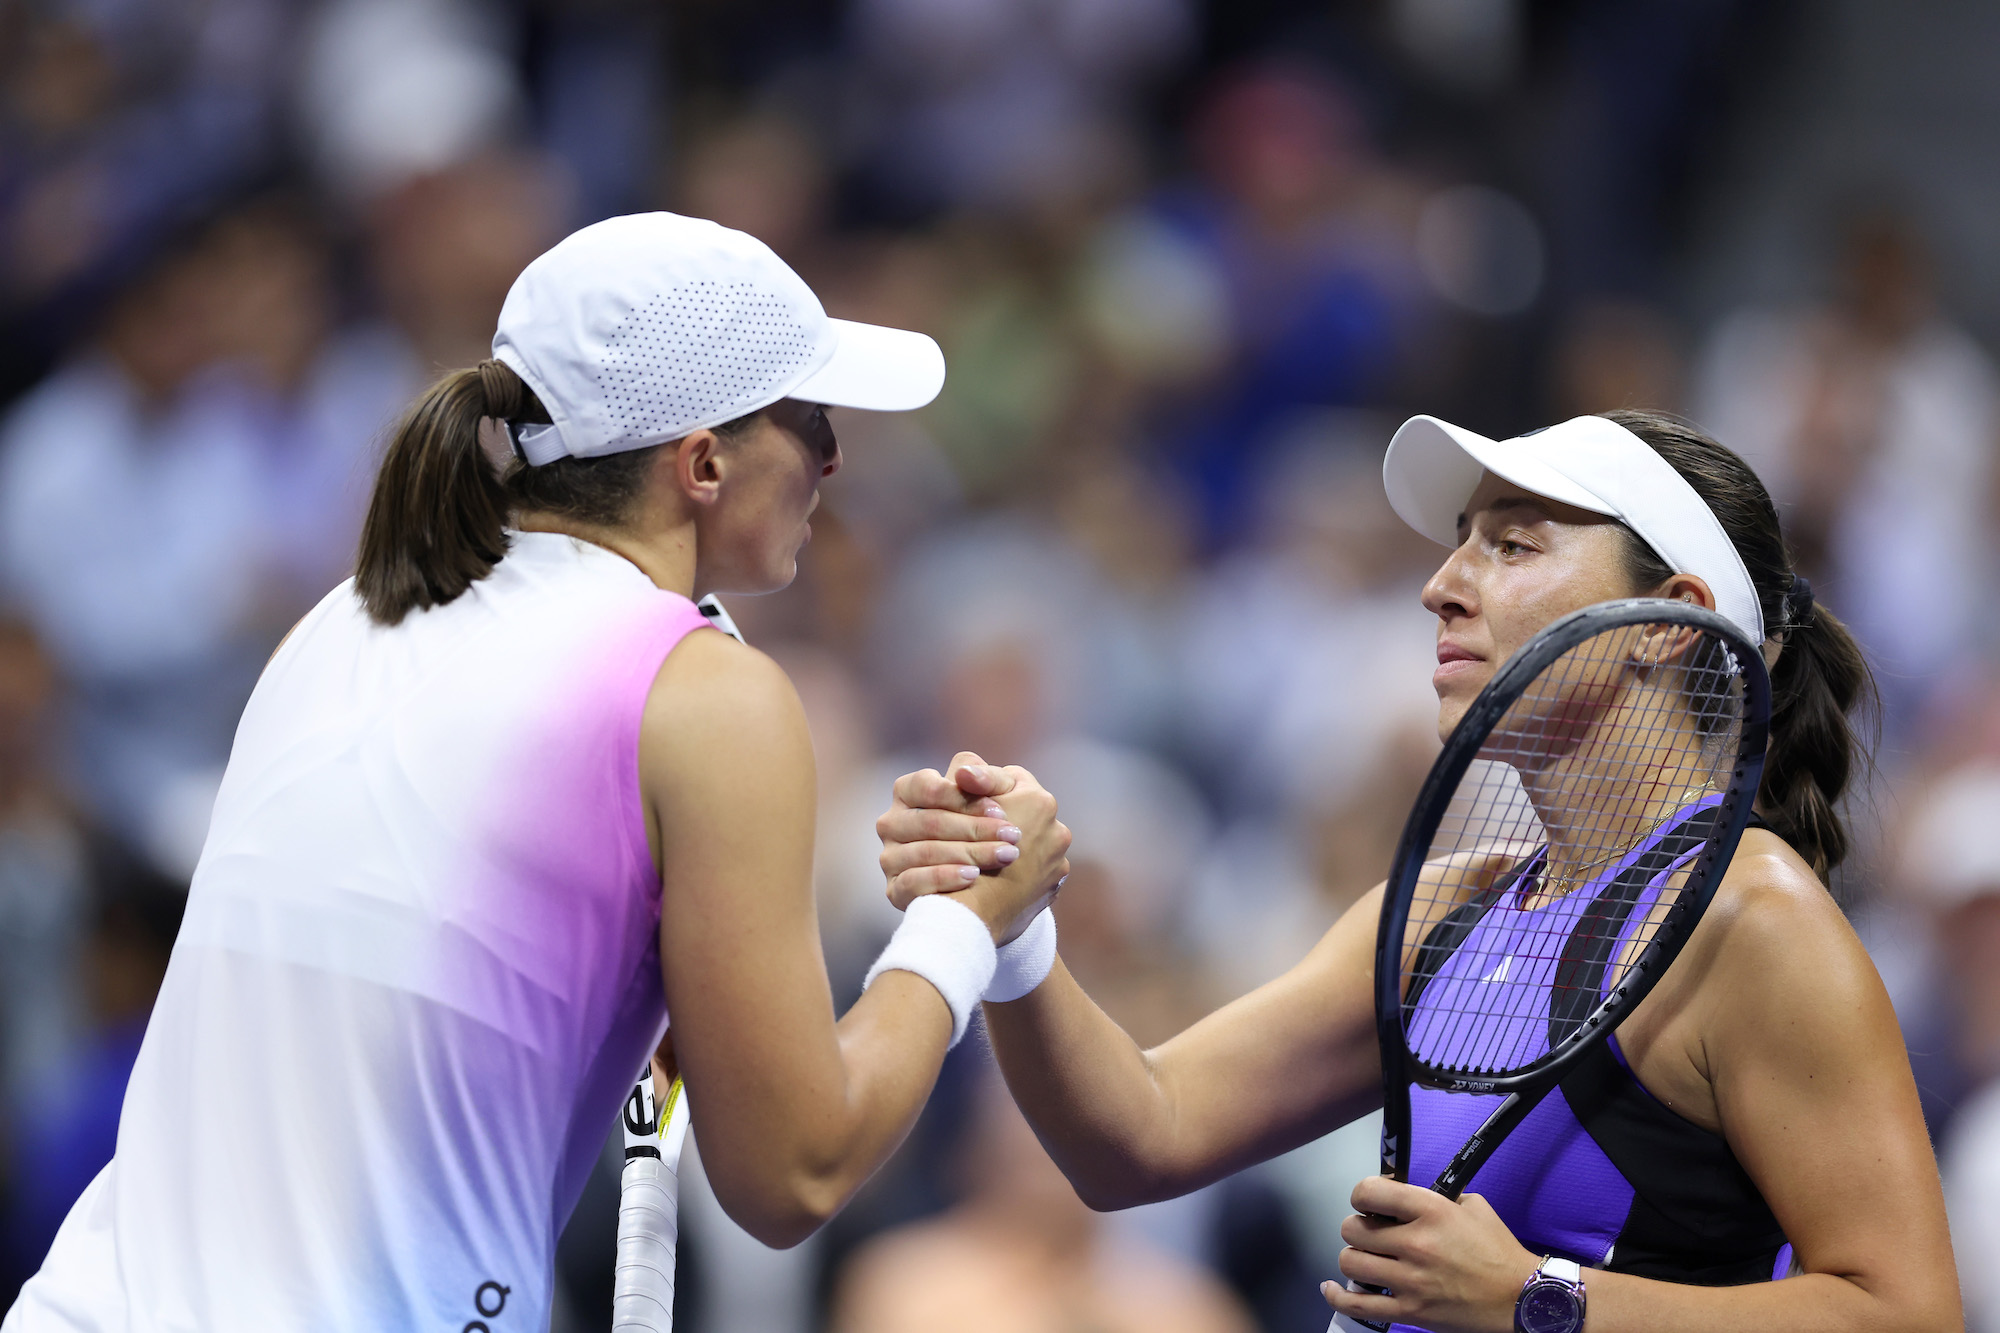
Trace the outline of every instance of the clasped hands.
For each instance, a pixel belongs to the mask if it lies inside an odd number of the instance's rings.
[[[1052,900],[1069,868],[1070,831],[1056,819],[1056,801],[1025,768],[989,765],[975,753],[960,752],[942,773],[932,768],[902,776],[894,785],[892,806],[876,821],[889,899],[900,910],[925,893],[956,893],[993,928],[996,943],[1007,943]],[[1414,1325],[1444,1333],[1511,1333],[1516,1296],[1540,1260],[1518,1243],[1484,1199],[1472,1193],[1455,1202],[1418,1186],[1372,1176],[1355,1187],[1351,1202],[1358,1212],[1342,1225],[1341,1273],[1394,1294],[1350,1292],[1337,1280],[1321,1286],[1328,1303],[1342,1314]]]
[[[924,894],[951,893],[988,923],[997,945],[1010,942],[1051,902],[1069,870],[1070,830],[1058,820],[1056,799],[1023,767],[990,765],[972,752],[959,752],[943,774],[933,768],[905,775],[894,784],[892,806],[876,821],[888,897],[899,911]]]

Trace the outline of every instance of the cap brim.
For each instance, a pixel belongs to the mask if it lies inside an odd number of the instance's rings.
[[[936,341],[918,332],[835,319],[828,321],[838,335],[836,350],[827,363],[790,390],[786,396],[808,402],[878,411],[904,411],[923,407],[936,397],[945,379],[945,361]]]
[[[1403,424],[1393,437],[1383,465],[1385,491],[1395,512],[1415,530],[1447,547],[1458,544],[1458,522],[1483,473],[1488,471],[1537,495],[1599,513],[1614,513],[1615,509],[1526,450],[1481,435],[1430,416],[1415,416]]]

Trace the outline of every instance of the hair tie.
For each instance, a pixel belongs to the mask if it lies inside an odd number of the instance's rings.
[[[478,445],[494,475],[503,479],[517,462],[518,454],[511,432],[506,422],[490,416],[481,416],[477,428]]]
[[[510,420],[521,411],[523,382],[510,366],[496,359],[490,358],[479,363],[476,369],[479,379],[484,409],[482,415],[504,421]]]
[[[1805,575],[1794,573],[1786,596],[1785,621],[1787,628],[1800,628],[1810,623],[1815,606],[1814,596],[1810,582]]]

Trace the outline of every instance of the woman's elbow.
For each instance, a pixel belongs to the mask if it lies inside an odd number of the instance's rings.
[[[1187,1191],[1187,1187],[1163,1172],[1146,1170],[1132,1163],[1117,1164],[1123,1168],[1109,1171],[1103,1169],[1108,1163],[1098,1163],[1098,1170],[1075,1174],[1065,1173],[1078,1197],[1088,1208],[1100,1213],[1120,1211],[1173,1198]]]
[[[834,1181],[803,1175],[788,1179],[730,1184],[711,1179],[711,1186],[724,1212],[756,1240],[773,1249],[790,1249],[812,1236],[839,1212],[850,1192]]]

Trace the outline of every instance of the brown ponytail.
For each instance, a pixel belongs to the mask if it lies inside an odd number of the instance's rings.
[[[1772,732],[1757,806],[1774,831],[1802,855],[1823,879],[1848,855],[1851,839],[1837,806],[1856,767],[1865,762],[1865,750],[1851,716],[1858,704],[1874,705],[1877,690],[1858,643],[1831,611],[1815,604],[1806,581],[1796,576],[1774,505],[1762,483],[1740,457],[1691,425],[1663,413],[1623,410],[1601,414],[1637,435],[1667,461],[1706,502],[1732,540],[1756,589],[1767,633],[1783,644],[1773,672]],[[1628,528],[1630,572],[1637,587],[1655,587],[1677,573]]]
[[[412,610],[449,603],[486,575],[507,552],[506,523],[510,506],[506,490],[479,445],[479,422],[486,417],[506,420],[515,417],[532,395],[512,369],[493,359],[474,367],[450,372],[433,384],[410,408],[396,428],[380,468],[363,529],[357,564],[356,589],[371,618],[383,625],[396,625]]]
[[[585,458],[568,457],[531,467],[514,455],[507,433],[490,425],[482,448],[481,419],[504,425],[550,422],[549,413],[526,383],[507,364],[491,358],[474,367],[448,373],[431,386],[406,413],[394,433],[379,470],[361,538],[355,588],[371,618],[382,625],[398,625],[411,611],[448,604],[490,573],[508,550],[507,525],[512,514],[533,513],[602,528],[624,524],[662,445]],[[726,439],[741,434],[761,413],[761,409],[713,428]]]

